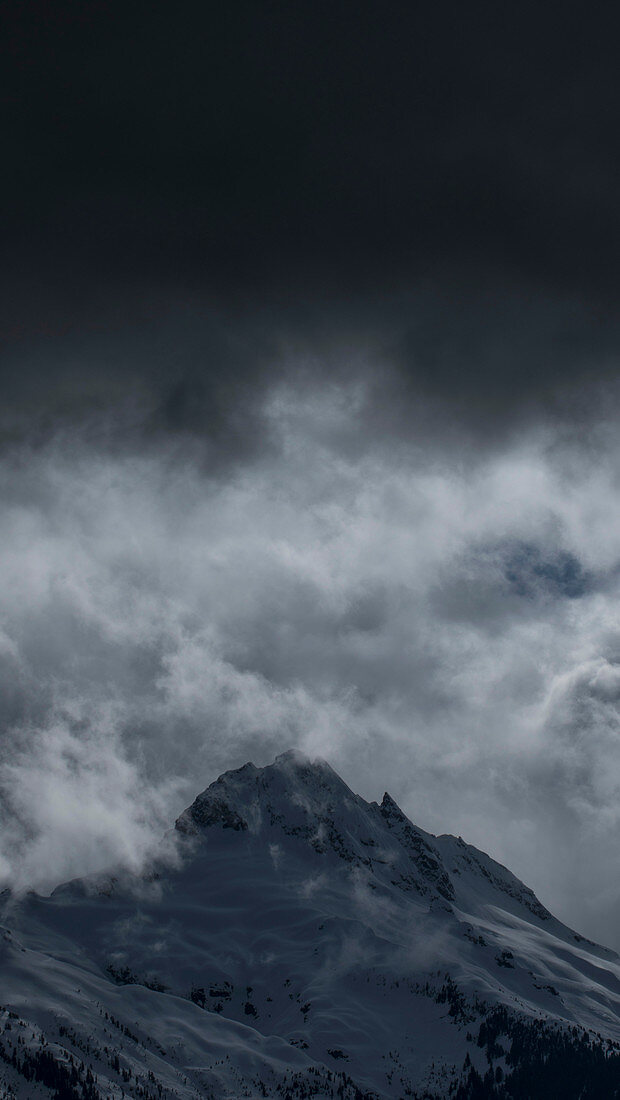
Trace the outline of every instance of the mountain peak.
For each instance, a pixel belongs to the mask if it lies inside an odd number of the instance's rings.
[[[173,865],[162,862],[152,879],[126,877],[4,906],[20,938],[1,938],[4,1004],[34,1007],[35,1017],[21,1025],[16,1013],[1,1035],[10,1063],[0,1049],[0,1095],[5,1096],[3,1073],[50,1067],[24,1049],[35,1042],[36,1012],[49,1028],[45,1058],[58,1051],[61,1085],[71,1043],[106,1082],[104,1095],[120,1094],[142,1043],[135,1093],[147,1093],[147,1079],[161,1086],[157,1093],[192,1100],[204,1095],[292,1097],[340,1095],[345,1100],[396,1100],[402,1096],[523,1096],[518,1058],[531,1082],[533,1061],[544,1037],[564,1063],[574,1043],[575,1065],[588,1073],[574,1096],[593,1083],[592,1095],[612,1096],[620,1070],[620,1043],[611,1065],[609,1040],[620,1041],[620,965],[616,955],[589,943],[555,920],[521,881],[482,852],[449,835],[435,837],[414,825],[386,791],[379,805],[353,793],[328,764],[293,750],[281,754],[265,768],[248,763],[217,778],[178,819],[179,860]],[[543,1051],[539,1095],[567,1095],[565,1071],[550,1085]],[[33,1095],[30,1076],[16,1096],[25,1100]],[[510,1071],[513,1082],[506,1092],[499,1084]],[[600,1051],[591,1053],[594,1033],[599,1033]]]
[[[341,868],[356,868],[371,877],[374,888],[396,890],[419,897],[420,901],[460,906],[467,911],[481,903],[507,905],[516,914],[526,913],[545,923],[551,916],[532,891],[492,859],[451,836],[436,837],[416,826],[387,791],[379,804],[369,803],[354,793],[324,759],[309,757],[295,748],[279,754],[271,764],[259,768],[251,762],[222,774],[182,813],[174,825],[178,834],[215,844],[243,833],[257,850],[283,845],[305,863],[320,857]]]
[[[206,788],[180,816],[175,824],[177,831],[187,834],[195,834],[213,825],[237,831],[259,831],[267,816],[270,820],[297,819],[301,812],[307,819],[335,813],[338,805],[346,797],[356,798],[345,783],[323,758],[312,759],[295,748],[279,754],[272,763],[260,768],[249,762],[239,768],[225,772]]]
[[[405,817],[404,813],[390,794],[386,791],[384,793],[382,801],[380,805],[381,811],[385,814],[391,814],[398,815],[404,818]]]

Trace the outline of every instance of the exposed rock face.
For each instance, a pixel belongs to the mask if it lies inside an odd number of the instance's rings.
[[[182,833],[196,835],[199,830],[214,825],[220,825],[224,828],[231,828],[235,830],[247,830],[248,826],[239,813],[222,798],[202,795],[198,797],[192,805],[175,821],[175,828]]]

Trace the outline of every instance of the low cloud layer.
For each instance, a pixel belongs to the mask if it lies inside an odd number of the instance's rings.
[[[348,447],[366,413],[369,381],[302,386],[292,374],[267,389],[259,411],[271,442],[257,457],[211,476],[192,451],[169,442],[155,451],[113,453],[63,430],[35,448],[22,441],[6,452],[2,463],[1,634],[3,843],[0,866],[6,882],[43,887],[118,859],[135,867],[171,820],[218,772],[251,759],[261,765],[289,746],[324,755],[363,796],[377,799],[387,787],[417,824],[434,831],[453,831],[493,854],[531,884],[550,907],[585,931],[614,942],[619,898],[615,853],[620,837],[620,654],[616,436],[601,423],[589,449],[554,428],[535,428],[465,462],[409,440],[370,439],[362,453]]]

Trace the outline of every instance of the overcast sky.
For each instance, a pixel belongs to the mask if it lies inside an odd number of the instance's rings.
[[[386,787],[416,823],[435,832],[455,832],[508,864],[560,918],[620,948],[620,298],[619,113],[617,37],[601,11],[550,4],[266,3],[187,4],[27,3],[4,4],[0,467],[1,877],[8,883],[45,888],[120,858],[134,867],[175,815],[221,771],[295,747],[324,756],[361,795],[379,799]]]

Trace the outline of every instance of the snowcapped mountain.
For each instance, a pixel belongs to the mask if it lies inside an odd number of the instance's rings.
[[[2,902],[0,1017],[0,1097],[102,1100],[109,1098],[340,1097],[344,1099],[413,1097],[620,1097],[620,957],[590,942],[557,921],[522,882],[486,855],[453,836],[433,837],[414,826],[387,793],[379,805],[356,796],[327,764],[287,752],[265,769],[248,765],[219,777],[180,817],[147,874],[102,874],[61,886],[49,897],[4,895]]]

